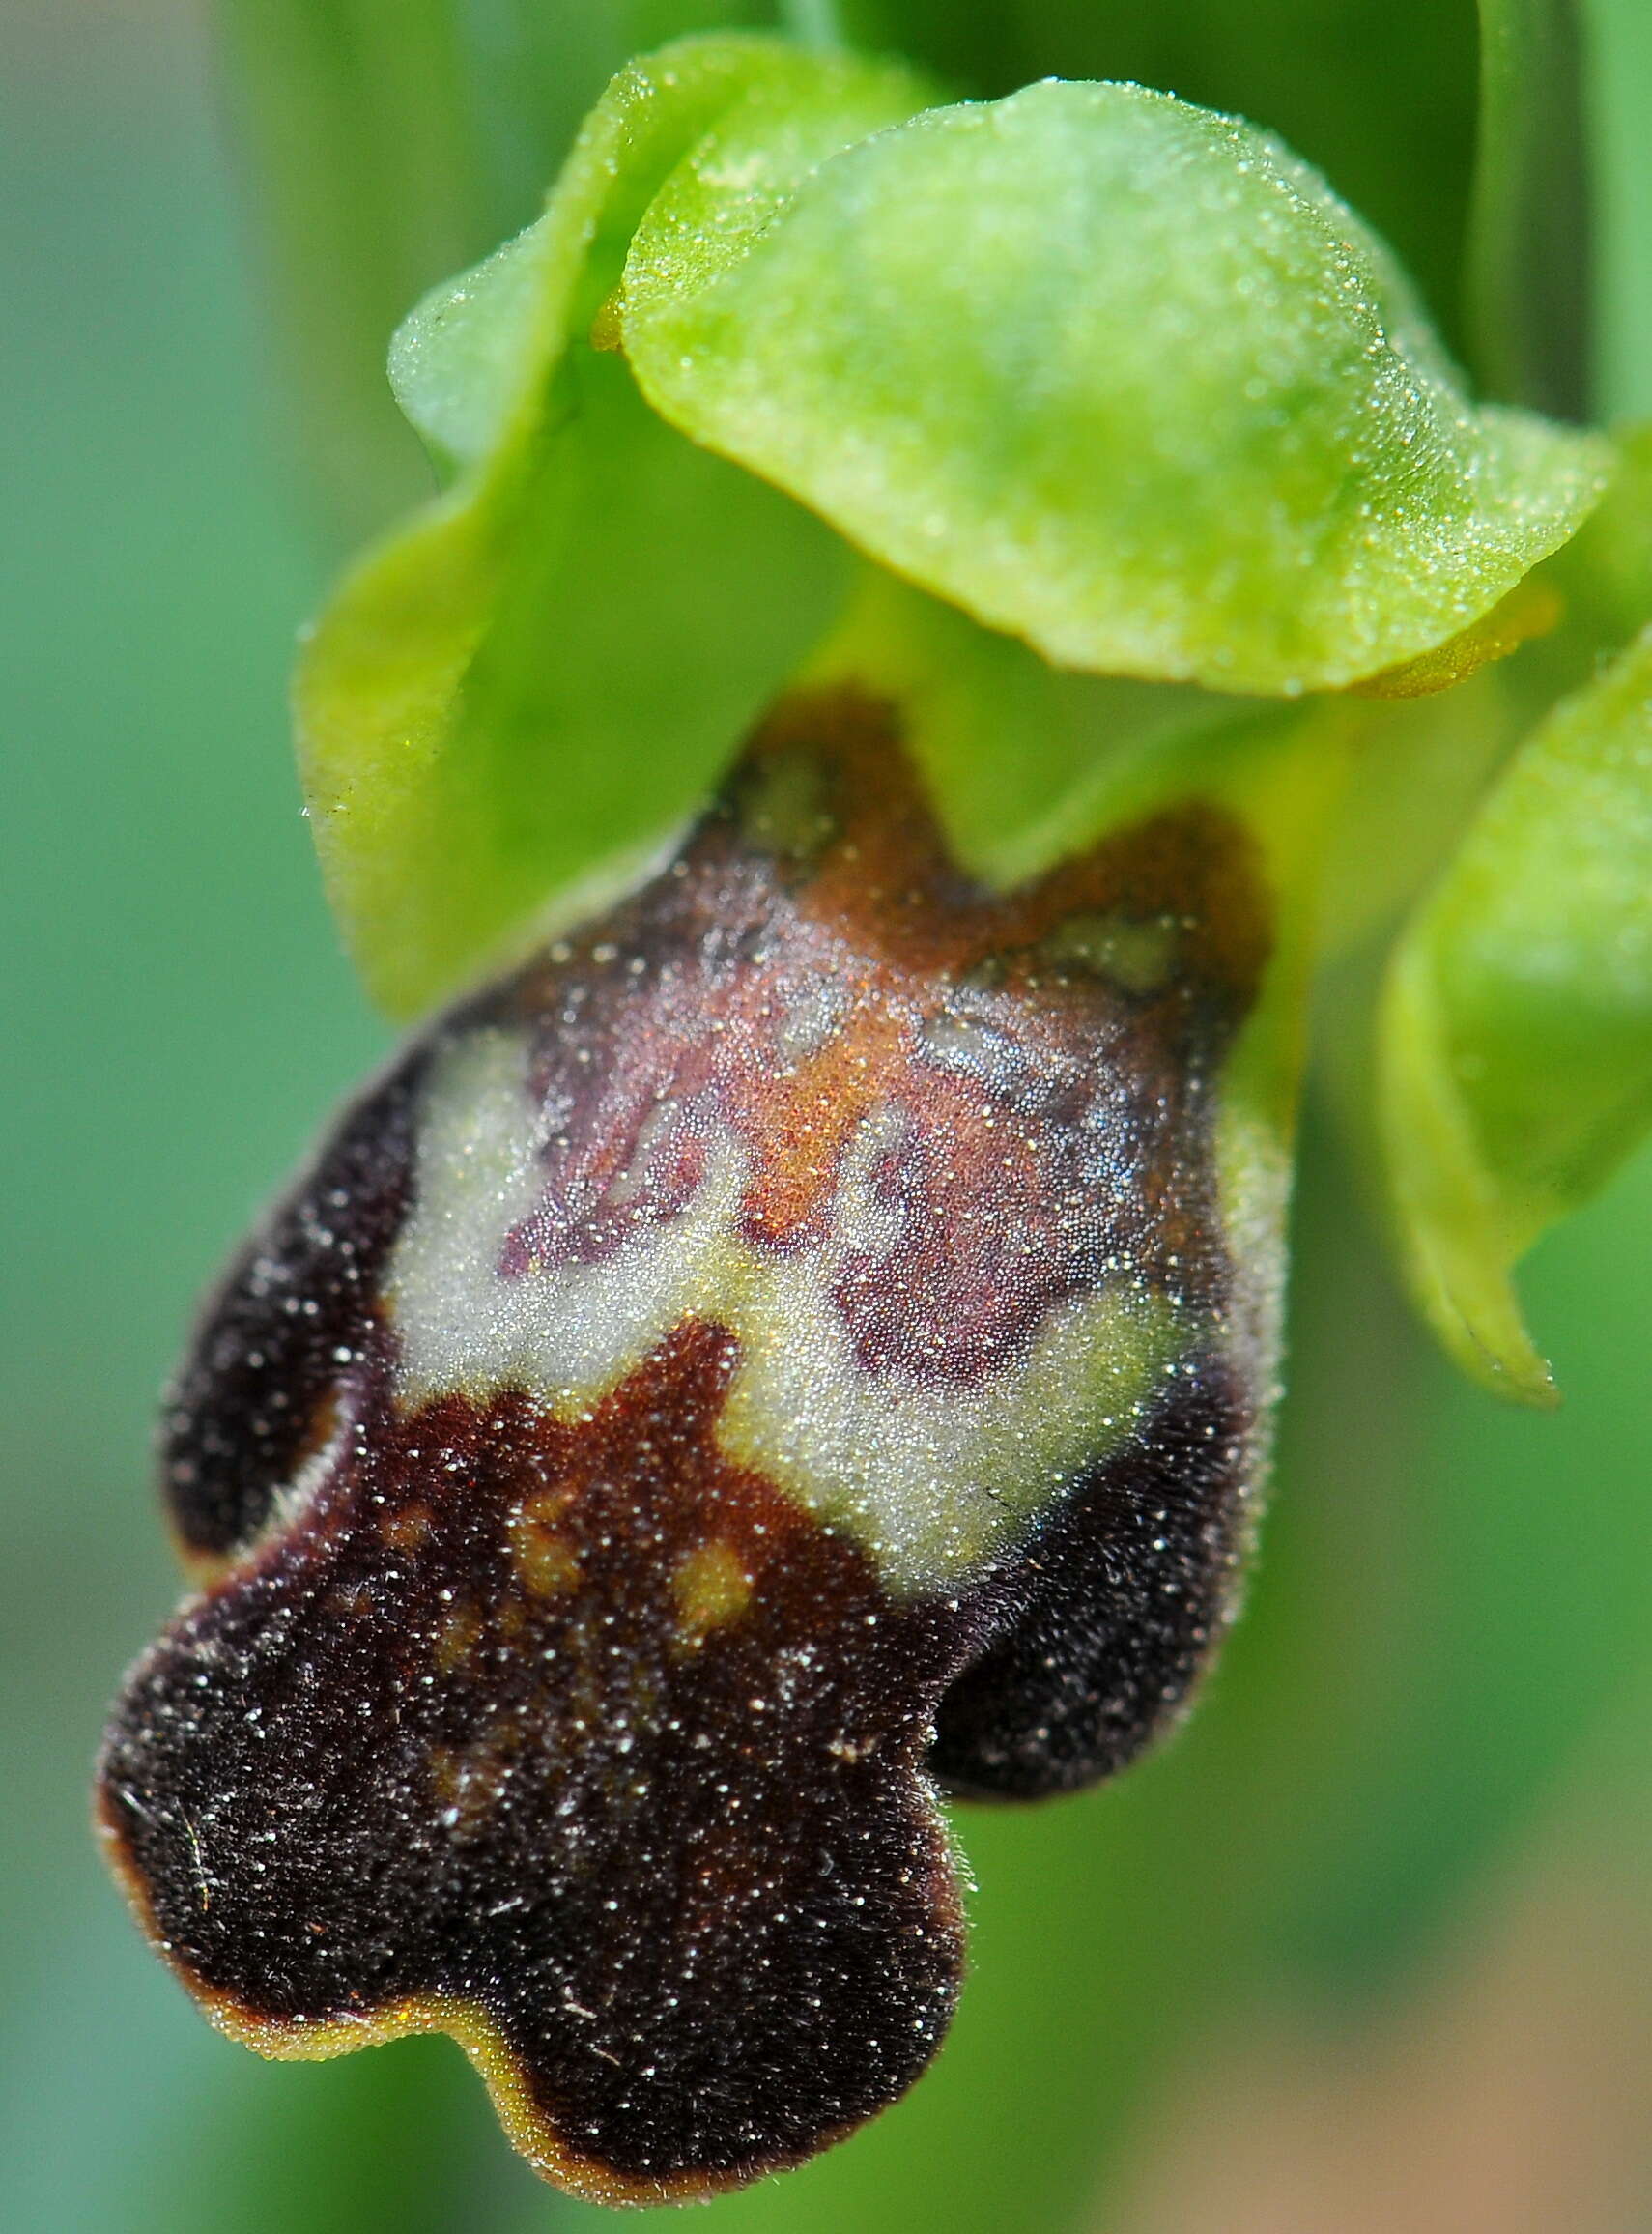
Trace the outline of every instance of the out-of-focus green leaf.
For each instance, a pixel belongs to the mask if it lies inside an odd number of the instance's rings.
[[[1652,14],[1640,0],[1588,0],[1588,108],[1596,187],[1600,382],[1603,415],[1642,417],[1652,412],[1652,261],[1645,249],[1652,233],[1652,140],[1646,130],[1647,90],[1652,84]]]
[[[1381,1113],[1390,1176],[1412,1282],[1442,1341],[1470,1373],[1502,1392],[1535,1402],[1552,1400],[1551,1380],[1525,1331],[1509,1274],[1535,1236],[1593,1193],[1652,1121],[1652,629],[1598,680],[1556,708],[1521,749],[1393,957],[1382,1011]]]
[[[1589,414],[1592,330],[1589,172],[1585,135],[1581,29],[1578,0],[1482,0],[1480,125],[1467,263],[1467,321],[1474,368],[1488,392],[1508,401],[1580,420]]]
[[[441,274],[474,257],[491,239],[479,176],[482,154],[463,93],[463,35],[449,0],[220,0],[227,93],[253,182],[249,210],[276,315],[276,339],[296,407],[296,436],[311,485],[345,530],[359,531],[421,491],[418,452],[386,402],[379,375],[386,336],[409,303]]]
[[[664,175],[722,109],[746,107],[773,166],[802,166],[922,104],[924,88],[894,66],[805,57],[776,43],[729,37],[684,43],[624,72],[594,113],[539,225],[499,257],[431,300],[397,345],[396,371],[405,405],[455,479],[445,495],[356,568],[322,620],[301,661],[297,697],[300,759],[328,890],[372,988],[393,1012],[416,1009],[475,966],[559,887],[634,856],[690,808],[740,735],[828,622],[840,589],[845,554],[823,527],[758,480],[685,441],[644,407],[622,361],[584,338],[618,273],[631,228]]]
[[[1267,135],[1135,87],[1044,83],[999,103],[936,110],[824,161],[784,205],[753,204],[744,182],[762,146],[750,113],[728,113],[648,209],[628,259],[621,315],[626,347],[647,396],[682,429],[812,503],[878,559],[1068,666],[1267,694],[1339,686],[1414,658],[1473,622],[1579,524],[1605,481],[1601,445],[1518,413],[1471,410],[1387,252],[1312,173]]]

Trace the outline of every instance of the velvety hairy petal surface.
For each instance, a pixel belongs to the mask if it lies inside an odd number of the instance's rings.
[[[943,844],[889,702],[842,683],[784,700],[674,860],[619,906],[437,1022],[352,1112],[213,1300],[169,1408],[164,1475],[178,1527],[205,1586],[134,1672],[111,1721],[100,1794],[108,1850],[149,1930],[219,2024],[271,2054],[326,2054],[415,2028],[454,2033],[484,2072],[511,2137],[548,2176],[607,2201],[698,2196],[799,2159],[895,2099],[934,2053],[959,1987],[962,1921],[938,1790],[1022,1795],[1068,1789],[1122,1766],[1183,1704],[1231,1610],[1271,1389],[1275,1225],[1244,1170],[1244,1126],[1267,1123],[1251,1028],[1273,995],[1280,910],[1267,849],[1219,791],[1164,795],[1039,879],[999,894],[962,873]]]

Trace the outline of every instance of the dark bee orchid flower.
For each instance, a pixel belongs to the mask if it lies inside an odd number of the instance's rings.
[[[1179,1715],[1235,1607],[1275,1394],[1285,1180],[1322,833],[1362,702],[1453,683],[1529,626],[1508,595],[1588,508],[1607,470],[1594,439],[1467,404],[1384,252],[1303,166],[1247,129],[1135,88],[1044,85],[997,106],[938,109],[907,72],[726,38],[689,43],[625,73],[594,114],[540,225],[420,311],[397,344],[400,388],[452,484],[348,581],[307,652],[299,696],[305,764],[333,891],[380,989],[413,1009],[495,961],[349,1113],[210,1303],[167,1414],[165,1488],[199,1590],[130,1678],[110,1726],[99,1794],[108,1852],[149,1931],[216,2022],[271,2054],[323,2055],[414,2029],[451,2032],[483,2071],[511,2138],[548,2175],[604,2201],[694,2198],[800,2159],[893,2101],[933,2055],[959,1991],[963,1921],[941,1794],[1038,1798],[1110,1774]],[[561,925],[522,928],[555,884],[592,873]],[[665,822],[694,807],[689,832],[638,865]]]
[[[429,2025],[454,2030],[483,2067],[511,2133],[539,2164],[597,2196],[693,2194],[795,2159],[881,2106],[925,2066],[960,1982],[961,1904],[936,1788],[1025,1797],[1073,1788],[1120,1766],[1181,1707],[1229,1612],[1268,1383],[1269,1268],[1234,1249],[1216,1151],[1223,1070],[1270,958],[1271,912],[1256,841],[1230,812],[1194,802],[1146,817],[1010,897],[989,894],[949,861],[884,703],[837,692],[789,700],[671,864],[616,911],[441,1018],[349,1116],[211,1304],[168,1415],[165,1475],[176,1525],[204,1588],[128,1686],[103,1762],[102,1817],[114,1860],[171,1959],[223,2024],[263,2047],[306,2053]]]

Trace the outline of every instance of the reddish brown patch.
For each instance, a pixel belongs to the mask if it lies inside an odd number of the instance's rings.
[[[869,1193],[877,1230],[849,1259],[836,1293],[865,1367],[946,1381],[973,1381],[1016,1355],[1053,1306],[1126,1268],[1207,1307],[1218,1303],[1227,1273],[1212,1193],[1206,1094],[1267,959],[1268,924],[1250,840],[1229,816],[1197,805],[1131,828],[1021,892],[997,897],[953,868],[882,704],[839,693],[790,701],[755,740],[726,797],[666,874],[590,932],[557,949],[475,1013],[527,1024],[539,1045],[534,1085],[553,1113],[542,1204],[510,1237],[499,1271],[520,1277],[540,1264],[611,1255],[640,1226],[679,1217],[703,1178],[713,1131],[732,1131],[751,1160],[738,1224],[749,1246],[782,1251],[819,1243],[840,1202],[851,1143],[882,1129]],[[1173,966],[1146,990],[1059,955],[1062,927],[1107,918],[1162,930]],[[794,774],[821,811],[768,845],[767,794]]]

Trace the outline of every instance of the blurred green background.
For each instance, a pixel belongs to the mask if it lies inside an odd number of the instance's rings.
[[[212,2034],[137,1938],[92,1848],[84,1790],[104,1701],[177,1592],[147,1476],[151,1414],[199,1288],[333,1102],[385,1044],[344,964],[317,888],[284,737],[283,682],[294,630],[325,581],[324,552],[285,447],[203,15],[180,0],[9,0],[0,80],[5,330],[4,874],[4,1556],[0,1561],[0,2224],[35,2234],[508,2234],[595,2222],[510,2158],[456,2048],[425,2040],[328,2065],[268,2067]],[[733,2228],[1151,2233],[1633,2234],[1652,2212],[1652,1159],[1533,1257],[1525,1293],[1568,1399],[1554,1418],[1508,1414],[1450,1377],[1396,1301],[1328,1125],[1311,1102],[1297,1221],[1292,1375],[1274,1504],[1248,1614],[1186,1734],[1115,1789],[1028,1814],[959,1813],[976,1876],[974,1980],[937,2071],[877,2127],[806,2171],[713,2207]],[[1652,412],[1652,16],[1644,0],[1595,0],[1606,404]]]

